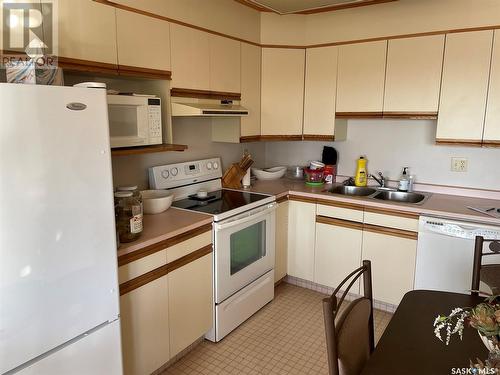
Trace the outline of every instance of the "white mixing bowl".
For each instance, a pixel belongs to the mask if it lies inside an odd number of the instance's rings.
[[[279,167],[268,168],[263,170],[262,169],[252,168],[252,171],[255,176],[260,180],[273,180],[278,179],[284,176],[287,168],[283,166],[279,166]]]
[[[172,193],[166,190],[145,190],[141,192],[143,203],[143,209],[145,214],[156,214],[161,213],[167,210],[171,205],[174,197]]]

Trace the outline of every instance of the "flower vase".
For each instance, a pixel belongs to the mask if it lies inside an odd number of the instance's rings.
[[[485,345],[489,352],[488,358],[486,362],[488,365],[494,368],[500,368],[500,341],[498,338],[495,340],[479,334],[480,337],[484,345]]]

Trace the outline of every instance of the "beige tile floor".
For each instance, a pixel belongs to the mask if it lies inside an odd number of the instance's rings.
[[[321,301],[326,295],[307,289],[283,283],[275,289],[275,299],[234,331],[218,343],[212,343],[205,340],[184,357],[165,370],[164,375],[197,374],[281,374],[285,375],[328,374],[328,370]],[[375,337],[377,342],[393,315],[386,312],[375,310]]]

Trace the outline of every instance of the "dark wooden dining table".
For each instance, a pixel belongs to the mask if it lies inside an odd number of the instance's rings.
[[[478,358],[483,361],[488,357],[488,352],[474,328],[465,327],[462,342],[457,335],[453,335],[448,346],[443,342],[439,341],[434,334],[433,322],[438,314],[448,315],[454,307],[462,307],[473,306],[483,301],[485,298],[462,294],[445,292],[421,290],[409,291],[404,297],[362,372],[362,375],[395,374],[415,375],[430,374],[461,374],[462,369],[469,368],[469,360]],[[445,341],[446,332],[441,335]]]

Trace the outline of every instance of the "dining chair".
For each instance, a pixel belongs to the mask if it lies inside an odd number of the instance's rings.
[[[359,375],[374,349],[373,297],[372,292],[371,264],[369,260],[363,260],[362,266],[353,271],[341,282],[330,297],[323,299],[323,308],[329,369],[329,375]],[[345,308],[341,310],[342,305],[348,292],[354,284],[363,275],[364,295],[349,303]],[[337,294],[342,291],[341,297],[337,299]]]
[[[482,258],[486,256],[496,255],[500,255],[500,240],[485,239],[481,236],[476,236],[475,239],[474,258],[473,263],[473,273],[471,291],[471,295],[479,295],[480,281],[484,282],[491,290],[493,295],[500,294],[500,264],[482,264]],[[484,253],[483,250],[484,243],[489,243],[489,248],[491,252]]]

